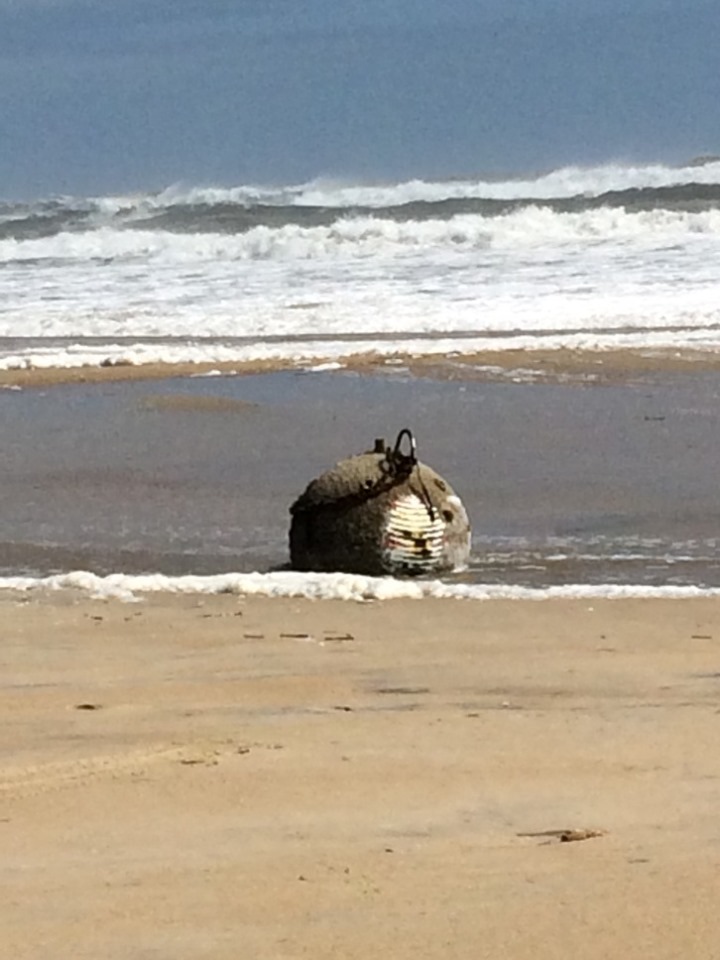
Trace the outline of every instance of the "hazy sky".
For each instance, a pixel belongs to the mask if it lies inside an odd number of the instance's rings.
[[[172,183],[222,184],[296,182],[319,176],[368,179],[545,169],[552,166],[618,159],[679,161],[704,152],[720,152],[720,0],[277,0],[0,0],[0,197],[10,198],[65,193],[85,194],[161,188]]]

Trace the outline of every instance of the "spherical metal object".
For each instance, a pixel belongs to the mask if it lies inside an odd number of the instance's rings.
[[[291,507],[290,548],[291,566],[295,569],[309,571],[333,571],[380,575],[386,574],[411,576],[462,569],[467,565],[470,547],[470,526],[464,506],[449,484],[432,469],[417,460],[414,440],[409,430],[402,430],[393,450],[377,440],[374,451],[345,459],[313,481]],[[401,453],[403,439],[409,440],[410,453]]]

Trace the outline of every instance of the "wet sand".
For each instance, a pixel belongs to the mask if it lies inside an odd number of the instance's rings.
[[[342,457],[368,449],[379,435],[391,441],[403,426],[415,430],[420,457],[447,477],[467,505],[475,533],[473,579],[536,584],[578,582],[720,583],[717,477],[720,466],[720,371],[692,365],[643,367],[638,357],[614,358],[585,355],[584,367],[601,362],[616,374],[593,380],[587,369],[545,371],[538,382],[515,374],[498,379],[462,362],[316,373],[293,371],[255,374],[83,383],[0,391],[3,455],[0,471],[4,508],[0,517],[0,573],[51,573],[81,568],[99,572],[213,573],[269,569],[287,562],[288,507],[312,478]]]
[[[0,598],[3,634],[0,646],[0,830],[3,854],[0,888],[4,952],[17,960],[260,958],[457,958],[714,959],[720,937],[716,884],[720,860],[719,660],[720,606],[714,601],[476,603],[435,601],[362,604],[232,598],[156,597],[139,604],[91,601],[66,593],[29,599],[5,593]]]
[[[370,375],[385,371],[395,365],[403,365],[417,375],[448,379],[506,380],[517,374],[537,382],[628,383],[644,377],[674,374],[720,372],[720,354],[705,350],[615,350],[593,351],[561,349],[551,350],[494,350],[454,355],[417,355],[400,353],[384,356],[365,353],[355,354],[350,350],[339,361],[346,369]],[[248,375],[311,368],[312,362],[270,360],[132,364],[109,359],[97,365],[72,367],[24,367],[0,370],[0,387],[42,388],[64,384],[93,383],[105,384],[119,382],[182,378],[213,373]]]

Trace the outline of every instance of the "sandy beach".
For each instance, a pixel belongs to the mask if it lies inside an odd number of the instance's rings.
[[[455,583],[548,586],[640,585],[640,592],[718,583],[716,486],[720,381],[713,361],[616,355],[527,359],[499,355],[438,364],[406,358],[392,370],[367,367],[325,372],[249,370],[242,376],[191,377],[207,370],[114,368],[6,376],[2,412],[5,434],[0,552],[4,574],[35,577],[69,571],[206,576],[207,594],[159,592],[132,603],[63,590],[0,591],[0,831],[5,867],[1,875],[3,953],[18,960],[238,960],[364,960],[371,957],[548,960],[715,958],[720,928],[714,893],[720,857],[720,704],[720,603],[717,599],[340,601],[218,595],[222,572],[277,570],[286,561],[287,507],[308,480],[337,459],[406,424],[417,428],[423,456],[453,480],[469,510],[476,534],[472,569]]]
[[[18,960],[105,958],[401,958],[715,958],[720,929],[715,892],[720,856],[719,654],[720,606],[712,600],[486,602],[440,601],[368,603],[159,595],[138,603],[102,602],[69,592],[1,595],[3,629],[0,715],[3,954]]]

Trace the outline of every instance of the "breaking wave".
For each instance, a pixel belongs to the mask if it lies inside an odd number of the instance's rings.
[[[696,236],[720,234],[720,208],[694,212],[661,209],[632,213],[620,208],[603,207],[575,213],[557,213],[548,208],[528,206],[498,217],[461,213],[450,218],[401,221],[374,216],[344,216],[325,226],[286,224],[274,228],[263,224],[237,234],[212,233],[178,233],[162,230],[115,228],[105,226],[89,231],[65,231],[52,235],[27,239],[8,238],[0,240],[0,264],[81,261],[110,262],[118,258],[174,262],[275,259],[308,260],[341,257],[374,257],[433,251],[507,250],[538,247],[549,244],[630,242],[667,245]]]
[[[330,227],[340,218],[361,219],[371,217],[399,222],[449,220],[464,214],[487,218],[504,215],[529,206],[542,206],[556,213],[576,213],[603,208],[617,208],[628,211],[706,211],[720,208],[720,158],[683,167],[607,165],[593,168],[568,167],[530,178],[473,178],[439,181],[413,180],[401,183],[357,184],[319,180],[306,184],[275,187],[244,185],[228,188],[174,186],[158,193],[96,198],[60,197],[28,203],[0,203],[0,240],[12,239],[22,241],[105,228],[123,229],[134,228],[182,233],[241,234],[263,226],[272,229],[293,226],[301,228]]]

